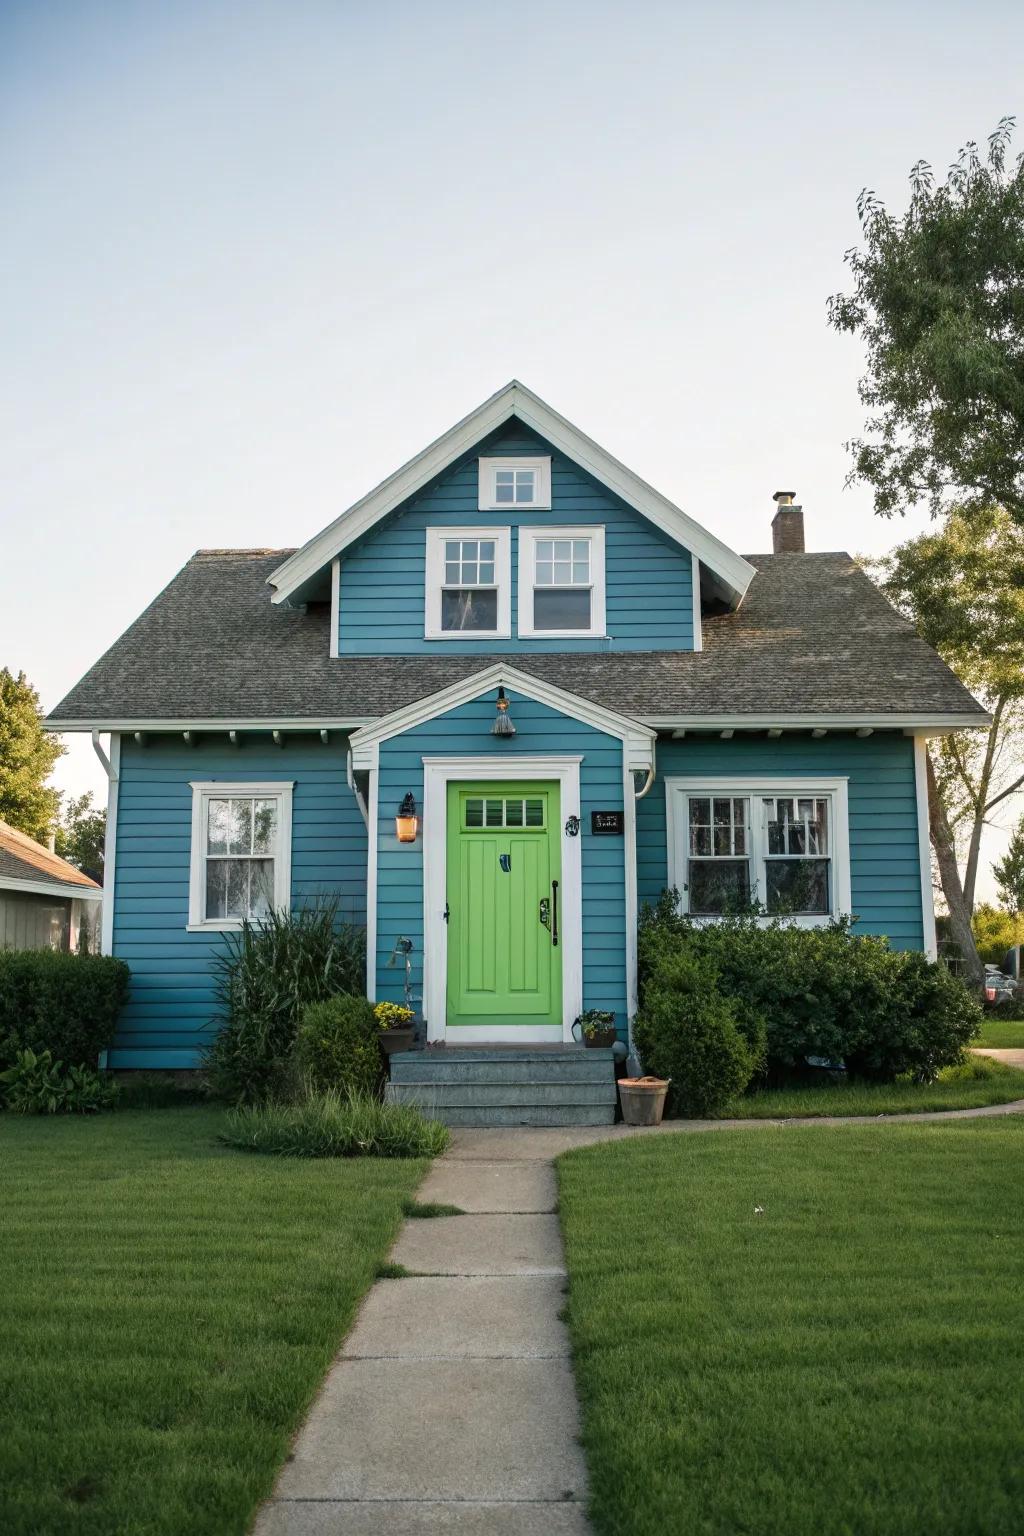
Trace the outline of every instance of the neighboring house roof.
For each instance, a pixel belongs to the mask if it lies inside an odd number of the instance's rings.
[[[624,715],[666,727],[779,724],[983,725],[989,717],[949,669],[894,609],[847,553],[749,556],[757,572],[740,611],[704,618],[702,651],[547,653],[511,647],[506,660],[517,669]],[[306,612],[273,604],[266,582],[288,551],[200,551],[51,713],[50,728],[95,729],[266,725],[353,726],[384,715],[495,664],[495,655],[329,657],[329,605],[311,605]]]
[[[75,896],[85,899],[98,899],[102,894],[101,888],[87,875],[21,832],[0,820],[0,890],[8,890]]]
[[[338,554],[472,451],[483,439],[515,417],[696,556],[717,581],[732,604],[740,601],[754,574],[748,562],[638,476],[515,379],[428,446],[271,571],[267,579],[275,589],[274,603],[314,596],[317,580]]]

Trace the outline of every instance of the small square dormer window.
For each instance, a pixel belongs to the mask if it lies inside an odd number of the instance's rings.
[[[551,507],[551,488],[550,457],[530,458],[479,458],[479,510],[492,511],[498,510],[507,511],[518,507],[545,510]]]

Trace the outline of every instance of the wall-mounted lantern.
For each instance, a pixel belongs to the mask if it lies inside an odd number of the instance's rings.
[[[516,729],[509,715],[509,703],[503,687],[499,687],[496,705],[496,717],[492,726],[492,733],[496,736],[505,736],[510,737],[516,735]]]
[[[400,805],[395,819],[396,835],[399,843],[414,843],[417,837],[419,821],[415,799],[410,791],[404,797]]]

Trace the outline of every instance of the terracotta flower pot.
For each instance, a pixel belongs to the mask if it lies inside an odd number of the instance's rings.
[[[638,1078],[623,1078],[619,1080],[618,1087],[623,1116],[626,1124],[638,1126],[655,1126],[662,1122],[669,1081],[650,1076]]]
[[[412,1049],[415,1036],[415,1030],[412,1026],[396,1028],[384,1029],[379,1030],[378,1036],[382,1049],[387,1056]]]

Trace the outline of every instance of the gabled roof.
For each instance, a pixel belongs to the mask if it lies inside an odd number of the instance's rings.
[[[473,449],[476,444],[513,417],[533,430],[677,542],[692,552],[714,576],[732,602],[738,604],[755,573],[747,561],[612,456],[518,381],[513,380],[362,498],[270,573],[268,580],[275,589],[274,603],[303,599],[309,588],[336,556]]]
[[[64,895],[95,899],[101,896],[101,888],[87,875],[40,844],[4,822],[0,820],[0,890],[10,890]]]
[[[811,554],[749,556],[757,572],[740,611],[703,618],[703,651],[544,653],[519,649],[504,658],[511,667],[624,715],[666,728],[705,725],[857,725],[949,728],[985,724],[988,717],[963,685],[847,554]],[[312,603],[306,611],[274,605],[266,583],[287,550],[200,551],[55,709],[46,723],[51,729],[104,730],[358,727],[492,666],[494,655],[329,656],[330,606]]]

